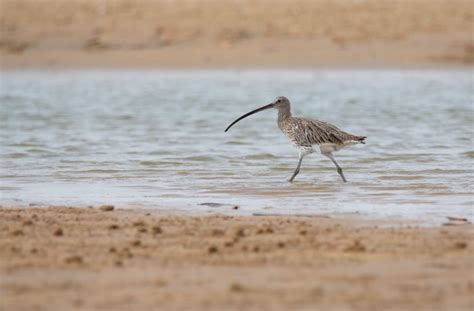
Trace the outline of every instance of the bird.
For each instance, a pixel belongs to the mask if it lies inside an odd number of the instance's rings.
[[[226,133],[234,124],[251,115],[268,109],[275,108],[278,110],[278,116],[277,123],[279,128],[288,138],[293,145],[298,148],[299,154],[297,166],[294,172],[288,181],[292,183],[296,176],[299,174],[303,158],[319,149],[320,153],[332,161],[336,168],[338,173],[344,182],[347,182],[342,169],[334,158],[333,153],[351,145],[358,144],[365,144],[366,136],[358,136],[341,130],[332,124],[322,121],[301,117],[293,117],[291,111],[291,105],[289,99],[284,96],[279,96],[271,103],[251,111],[238,118],[229,125],[225,130]]]

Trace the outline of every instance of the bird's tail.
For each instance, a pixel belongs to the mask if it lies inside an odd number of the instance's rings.
[[[358,136],[357,139],[358,142],[362,144],[365,144],[365,139],[368,137],[364,136]]]

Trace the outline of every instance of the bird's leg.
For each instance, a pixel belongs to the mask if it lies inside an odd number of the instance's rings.
[[[323,155],[327,157],[333,162],[337,169],[338,174],[339,174],[344,182],[346,182],[346,179],[343,173],[342,169],[335,160],[332,154],[332,153],[328,152],[330,153],[323,153]]]
[[[301,150],[299,153],[299,158],[297,167],[292,176],[289,180],[289,182],[293,182],[294,179],[298,173],[299,173],[301,164],[304,156],[305,155]]]

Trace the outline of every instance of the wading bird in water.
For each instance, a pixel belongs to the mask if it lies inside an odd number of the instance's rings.
[[[299,172],[303,158],[307,155],[316,151],[314,147],[319,146],[320,153],[332,161],[336,167],[338,173],[345,183],[346,179],[341,168],[335,160],[332,153],[352,144],[365,144],[366,136],[357,136],[343,131],[333,125],[326,122],[299,117],[294,117],[291,115],[290,102],[285,96],[279,96],[271,103],[247,113],[237,119],[228,126],[225,131],[226,132],[237,122],[251,115],[264,110],[272,108],[278,109],[278,118],[277,122],[280,129],[299,150],[299,158],[297,166],[289,181],[291,183]]]

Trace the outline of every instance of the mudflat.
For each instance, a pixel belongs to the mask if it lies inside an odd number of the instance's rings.
[[[278,216],[193,216],[162,214],[145,210],[118,210],[106,206],[101,208],[52,207],[46,208],[0,208],[0,309],[5,310],[153,310],[191,309],[196,310],[316,310],[471,310],[474,304],[474,277],[473,226],[469,224],[437,227],[396,226],[371,220],[317,217]]]

